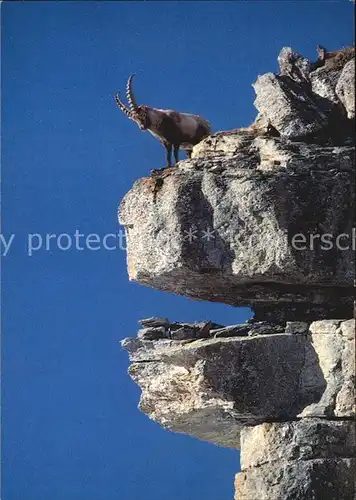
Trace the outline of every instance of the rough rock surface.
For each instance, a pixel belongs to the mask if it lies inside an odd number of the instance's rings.
[[[241,448],[241,471],[236,477],[236,500],[356,500],[355,379],[355,320],[344,320],[352,316],[354,307],[355,248],[354,79],[354,47],[331,52],[318,45],[318,61],[312,63],[289,47],[282,49],[278,59],[281,73],[261,75],[254,84],[258,117],[249,127],[215,133],[194,147],[192,157],[173,168],[152,171],[151,177],[138,180],[122,202],[119,218],[127,233],[127,259],[130,278],[148,286],[199,299],[254,307],[254,318],[243,324],[225,326],[208,321],[192,323],[170,322],[165,318],[143,319],[137,337],[125,339],[122,343],[130,358],[129,374],[142,390],[139,407],[152,419],[169,429],[226,447]]]
[[[285,303],[287,320],[310,319],[333,317],[350,317],[352,309],[351,291],[354,275],[354,256],[351,243],[356,234],[352,228],[355,208],[354,167],[354,147],[331,147],[293,143],[280,138],[268,137],[251,138],[247,135],[214,135],[196,146],[192,159],[181,162],[179,167],[167,174],[158,193],[154,194],[152,188],[156,178],[139,180],[125,197],[120,207],[120,222],[126,227],[128,268],[130,279],[155,288],[204,300],[218,301],[234,305],[249,305],[258,310],[271,312],[275,303],[280,314]],[[340,240],[340,247],[335,243],[338,236]]]
[[[284,75],[278,76],[272,73],[268,73],[259,77],[253,86],[256,93],[256,98],[254,103],[259,112],[267,117],[279,133],[285,137],[296,140],[300,140],[317,136],[321,131],[327,127],[328,121],[327,117],[323,110],[317,105],[302,86]]]
[[[242,471],[255,467],[276,462],[303,460],[321,459],[330,457],[335,458],[355,458],[356,442],[356,429],[354,421],[333,421],[315,418],[311,419],[306,418],[298,421],[265,423],[254,427],[245,427],[241,433],[241,467]]]
[[[294,333],[279,333],[284,330],[278,325],[260,325],[259,334],[240,336],[237,327],[225,327],[225,335],[231,332],[231,337],[198,339],[193,336],[189,339],[149,341],[138,339],[125,339],[121,345],[129,352],[132,363],[128,372],[142,390],[140,409],[157,422],[173,431],[186,433],[223,446],[239,447],[239,432],[244,425],[254,425],[271,420],[319,417],[338,418],[355,418],[355,361],[354,321],[326,320],[312,323],[307,331],[296,328]],[[239,326],[253,330],[255,325],[244,324]]]
[[[351,320],[344,322],[326,322],[322,321],[313,323],[310,328],[313,349],[311,353],[306,351],[305,365],[306,369],[303,376],[308,378],[309,366],[315,364],[314,349],[318,356],[318,365],[323,373],[326,384],[325,390],[319,402],[313,404],[303,410],[301,416],[312,416],[319,415],[331,418],[340,417],[355,417],[356,401],[355,384],[356,380],[355,375],[355,320]],[[303,378],[300,383],[307,385],[310,383]],[[310,374],[314,371],[310,369]]]
[[[330,142],[341,145],[354,139],[354,125],[349,119],[354,117],[354,93],[355,77],[353,56],[355,51],[352,47],[327,55],[327,60],[319,61],[319,65],[313,65],[305,58],[288,47],[284,47],[278,58],[280,69],[280,74],[267,73],[259,77],[253,86],[256,93],[255,105],[263,118],[267,120],[279,134],[292,140],[300,140],[318,143],[325,143]]]
[[[250,500],[254,498],[258,490],[260,500],[331,499],[354,500],[355,488],[356,447],[356,432],[355,421],[328,421],[321,419],[303,419],[299,421],[276,423],[266,423],[253,427],[245,427],[241,433],[241,471],[236,477],[236,500]]]
[[[356,458],[326,458],[325,459],[297,460],[288,463],[283,460],[279,463],[268,464],[237,474],[235,483],[236,493],[235,500],[338,500],[355,500],[355,476]]]
[[[355,118],[355,60],[350,60],[345,66],[342,71],[337,83],[336,88],[336,93],[338,97],[346,109],[348,118],[353,119]]]
[[[354,223],[355,201],[354,133],[353,126],[354,48],[350,47],[333,53],[324,52],[317,69],[304,57],[287,47],[279,54],[280,75],[268,73],[259,77],[254,85],[256,96],[255,104],[260,114],[250,127],[211,135],[194,147],[191,159],[179,162],[178,166],[139,180],[125,197],[120,207],[119,220],[126,228],[129,278],[155,288],[204,300],[218,301],[234,305],[247,305],[255,309],[256,319],[273,321],[290,320],[294,321],[349,317],[352,312],[352,290],[355,271],[354,261],[355,235]]]
[[[298,53],[294,51],[289,47],[284,47],[281,51],[278,57],[278,62],[280,70],[280,75],[287,76],[296,82],[304,84],[309,82],[309,76],[311,69],[311,62],[306,58],[302,56]]]

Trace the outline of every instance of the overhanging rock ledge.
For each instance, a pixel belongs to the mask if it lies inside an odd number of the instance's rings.
[[[248,305],[254,308],[258,319],[273,319],[277,313],[278,320],[284,314],[288,320],[350,317],[352,313],[352,291],[354,276],[354,252],[352,243],[355,238],[354,219],[355,203],[354,150],[352,146],[322,146],[289,141],[283,138],[267,137],[252,137],[238,133],[218,134],[207,139],[195,148],[194,158],[180,162],[177,168],[165,171],[158,177],[161,181],[157,191],[157,177],[139,179],[125,197],[120,207],[120,222],[126,227],[128,268],[130,279],[155,288],[189,296],[196,299],[216,301],[234,305]]]

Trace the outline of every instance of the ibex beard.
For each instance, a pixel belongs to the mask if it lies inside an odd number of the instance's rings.
[[[143,105],[138,106],[135,99],[132,86],[132,82],[134,75],[131,75],[128,80],[126,88],[126,95],[129,106],[124,105],[118,93],[115,97],[116,102],[121,111],[130,119],[137,123],[140,129],[144,131],[148,131],[159,140],[166,150],[167,167],[172,167],[172,152],[173,150],[175,162],[179,162],[179,148],[183,149],[189,158],[193,147],[206,137],[211,134],[211,127],[208,121],[197,115],[177,112],[173,110],[168,110],[153,108]]]

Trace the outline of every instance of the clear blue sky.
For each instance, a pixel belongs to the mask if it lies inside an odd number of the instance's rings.
[[[129,73],[137,72],[136,89],[138,102],[201,114],[210,120],[216,130],[247,126],[255,116],[252,83],[258,74],[277,69],[276,58],[282,46],[288,45],[314,59],[317,42],[332,50],[352,43],[352,3],[348,0],[330,1],[240,1],[228,2],[2,2],[3,234],[16,234],[8,254],[3,261],[3,500],[167,500],[231,500],[233,496],[233,477],[239,466],[238,453],[165,431],[137,410],[139,391],[127,375],[128,360],[119,343],[124,337],[135,335],[138,318],[156,315],[184,321],[207,319],[228,324],[246,320],[250,311],[222,305],[196,302],[128,283],[124,251],[42,249],[27,256],[27,233],[95,233],[102,235],[118,232],[116,213],[119,202],[136,179],[163,165],[164,153],[157,141],[147,133],[143,133],[116,108],[111,95],[124,87]]]

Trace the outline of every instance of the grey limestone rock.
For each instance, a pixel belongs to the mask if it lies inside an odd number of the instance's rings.
[[[285,331],[286,333],[297,334],[303,334],[307,333],[309,328],[309,324],[305,322],[298,321],[296,322],[287,322]]]
[[[179,167],[166,176],[157,196],[153,196],[151,185],[154,179],[140,179],[125,197],[120,207],[120,222],[125,226],[127,234],[127,260],[130,279],[149,286],[198,299],[222,302],[233,305],[246,305],[255,308],[257,319],[275,321],[274,316],[285,312],[285,320],[292,321],[350,317],[353,308],[352,293],[354,274],[354,254],[352,246],[355,203],[354,170],[354,147],[326,147],[289,142],[279,138],[263,137],[254,138],[237,135],[219,136],[206,139],[195,148],[192,159],[180,162]],[[336,243],[336,238],[342,235],[342,249]],[[219,165],[219,172],[213,171],[213,165]]]
[[[319,103],[326,111],[331,109],[332,104],[338,104],[340,101],[336,92],[336,87],[341,74],[341,69],[330,70],[325,66],[313,71],[310,75],[310,79],[313,93],[323,98],[323,100],[318,100]]]
[[[250,325],[250,328],[248,334],[249,336],[263,334],[261,335],[272,334],[281,333],[285,333],[285,327],[281,325],[273,324],[266,321],[257,321]]]
[[[326,59],[315,64],[311,64],[309,60],[288,47],[284,47],[278,58],[280,69],[279,75],[269,73],[259,76],[254,85],[256,96],[255,105],[259,112],[280,135],[291,140],[326,143],[330,142],[341,145],[354,140],[354,132],[347,118],[354,118],[354,52],[352,47],[333,53],[326,53]]]
[[[328,119],[325,113],[314,101],[307,90],[299,83],[291,79],[287,76],[278,76],[272,73],[268,73],[258,77],[257,81],[253,85],[256,94],[256,98],[254,103],[257,110],[269,120],[272,125],[282,136],[292,140],[304,140],[310,137],[314,137],[321,133],[328,125]]]
[[[313,382],[310,378],[311,367],[315,362],[314,349],[318,356],[317,363],[321,370],[326,384],[325,390],[320,400],[306,407],[301,413],[302,417],[315,416],[322,416],[330,418],[355,418],[356,414],[355,369],[355,323],[353,319],[348,321],[318,321],[310,325],[311,338],[313,349],[306,351],[305,364],[305,369],[301,379],[301,384],[306,388]]]
[[[297,421],[265,423],[252,427],[245,427],[241,433],[241,471],[236,477],[236,500],[256,500],[256,491],[260,500],[340,500],[354,500],[356,491],[355,486],[356,448],[356,427],[354,421],[330,421],[323,419],[310,419],[306,418]]]
[[[169,338],[177,340],[192,339],[207,338],[211,336],[210,331],[215,328],[222,328],[222,325],[217,324],[210,321],[204,321],[206,322],[184,323],[180,323],[178,322],[169,324],[168,332]]]
[[[137,336],[121,341],[130,358],[129,374],[141,389],[139,408],[152,419],[167,429],[225,447],[241,448],[241,471],[236,477],[236,500],[356,500],[355,469],[356,444],[355,439],[355,320],[351,318],[354,308],[355,264],[355,235],[354,88],[354,48],[350,47],[334,52],[318,47],[319,59],[315,64],[286,46],[279,55],[280,74],[266,73],[255,81],[257,119],[248,127],[213,134],[194,147],[191,158],[137,181],[121,204],[118,221],[125,226],[127,237],[127,265],[130,279],[149,286],[196,299],[254,308],[254,318],[242,325],[222,326],[211,321],[196,323],[171,323],[165,318],[150,318],[139,321],[142,327]]]
[[[235,500],[337,500],[355,500],[355,476],[356,458],[325,458],[323,459],[314,459],[306,461],[300,460],[262,465],[258,468],[253,468],[237,474],[235,483],[236,493]]]
[[[139,320],[139,322],[143,328],[147,328],[154,327],[152,328],[159,327],[163,327],[168,328],[169,324],[168,318],[164,318],[152,317],[151,318],[147,318]]]
[[[295,392],[298,387],[298,380],[293,374],[301,370],[303,362],[302,350],[297,347],[302,338],[298,336],[282,336],[278,340],[275,335],[267,336],[245,337],[236,337],[224,339],[208,339],[198,340],[181,345],[165,345],[164,349],[153,351],[154,357],[149,359],[147,350],[145,361],[133,362],[129,371],[130,375],[142,390],[139,408],[150,417],[165,427],[177,432],[183,432],[213,443],[236,448],[239,442],[239,432],[244,422],[261,423],[267,416],[271,418],[287,411],[297,414],[312,399],[307,395],[304,404],[295,405]],[[130,355],[135,360],[135,353]]]
[[[175,329],[171,328],[170,329],[169,335],[171,339],[177,340],[192,339],[196,338],[197,330],[197,329],[187,325],[180,325],[179,327]]]
[[[247,323],[242,325],[232,325],[216,329],[211,331],[211,333],[214,338],[242,336],[247,336],[250,329],[250,327]]]
[[[347,113],[349,119],[355,119],[355,61],[354,59],[345,64],[337,83],[336,88],[336,94],[342,103]]]
[[[356,445],[356,427],[354,422],[345,420],[333,421],[317,418],[307,418],[288,422],[277,422],[265,423],[252,427],[245,427],[241,433],[241,467],[243,471],[269,463],[269,464],[287,461],[320,459],[325,458],[350,458],[355,457]]]
[[[170,340],[145,341],[138,339],[125,339],[122,346],[129,352],[132,363],[129,374],[142,389],[140,408],[151,418],[170,430],[181,432],[224,446],[239,447],[239,433],[245,425],[256,425],[268,421],[327,418],[332,419],[355,419],[355,331],[353,322],[326,320],[310,324],[309,335],[296,335],[292,333],[268,333],[251,336],[174,341]]]
[[[137,335],[138,338],[144,340],[155,340],[166,337],[166,331],[165,327],[161,326],[162,327],[153,327],[140,329]]]
[[[280,70],[280,75],[289,76],[293,80],[299,83],[309,83],[309,76],[311,69],[311,63],[309,60],[290,48],[291,47],[284,47],[281,51],[278,57],[278,62]]]

